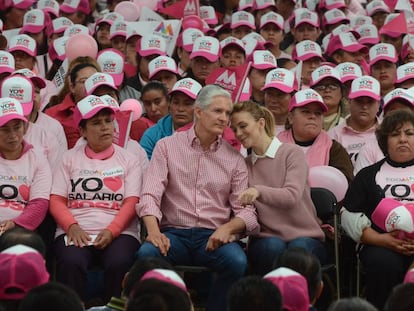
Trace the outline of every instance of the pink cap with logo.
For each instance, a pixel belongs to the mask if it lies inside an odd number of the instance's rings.
[[[246,26],[254,30],[256,29],[254,16],[250,13],[245,11],[237,11],[232,14],[231,21],[231,29],[234,29],[241,26]]]
[[[261,90],[263,91],[269,88],[275,88],[280,90],[286,93],[290,93],[297,90],[297,83],[293,72],[288,70],[284,68],[277,68],[272,70],[267,73],[264,86]]]
[[[138,52],[140,56],[145,57],[151,55],[166,55],[166,51],[167,47],[166,44],[165,39],[160,36],[153,34],[145,34],[137,43],[137,52]]]
[[[305,106],[312,103],[317,103],[321,107],[323,112],[326,112],[328,109],[321,96],[319,93],[312,89],[303,89],[305,90],[300,90],[297,92],[295,94],[291,99],[290,103],[289,104],[289,112],[296,108]]]
[[[354,99],[360,97],[366,96],[374,99],[375,100],[380,100],[381,96],[380,95],[380,85],[378,81],[374,78],[370,76],[363,76],[356,79],[352,82],[351,88],[349,96],[350,99]]]
[[[63,32],[69,27],[73,25],[73,22],[67,18],[65,17],[58,17],[51,22],[47,28],[47,32],[48,36],[51,36],[53,34],[58,34]]]
[[[355,52],[359,51],[363,53],[364,53],[368,52],[368,48],[358,42],[354,35],[350,32],[345,32],[347,33],[339,33],[341,34],[331,36],[328,44],[326,53],[330,56],[331,56],[336,52],[340,50],[343,50],[349,52]]]
[[[106,73],[100,72],[96,72],[98,73],[95,73],[87,79],[86,79],[84,84],[86,92],[87,95],[91,95],[98,88],[102,86],[107,86],[115,90],[117,90],[117,88],[113,79],[112,76]]]
[[[355,29],[360,36],[359,40],[358,38],[359,43],[363,44],[364,45],[373,45],[378,43],[379,41],[379,37],[378,30],[376,26],[372,24],[365,24]]]
[[[348,32],[350,31],[355,34],[355,31],[352,30],[349,25],[344,24],[340,24],[334,28],[331,33],[333,34],[331,35],[338,35],[340,33],[344,32]]]
[[[341,82],[344,83],[348,81],[350,81],[362,76],[362,71],[360,67],[356,64],[352,62],[345,62],[339,64],[335,67],[341,79]]]
[[[176,63],[174,59],[170,57],[166,56],[158,56],[149,62],[148,66],[149,74],[149,78],[152,79],[155,75],[161,71],[168,71],[177,75],[178,75],[178,68]]]
[[[11,0],[9,4],[10,5],[6,5],[6,10],[8,7],[12,7],[14,8],[26,10],[30,8],[36,1],[34,0]]]
[[[305,8],[299,8],[294,11],[295,24],[294,28],[295,28],[304,23],[310,24],[312,26],[319,28],[319,19],[317,14],[316,13]]]
[[[395,63],[398,61],[398,55],[395,49],[394,45],[386,43],[380,43],[371,47],[369,51],[369,58],[370,60],[369,65],[372,66],[379,61],[383,60]]]
[[[263,278],[273,283],[280,291],[282,298],[283,303],[282,304],[284,310],[297,311],[308,311],[310,302],[309,303],[308,285],[306,279],[301,275],[295,271],[285,267],[281,267],[274,270],[265,275]]]
[[[254,5],[254,0],[240,0],[238,6],[238,10],[241,11],[247,11],[248,9],[252,9]]]
[[[346,21],[349,22],[349,20],[343,12],[344,11],[342,11],[338,9],[333,9],[326,11],[324,14],[324,24],[327,25],[332,25],[337,23]]]
[[[354,29],[364,25],[368,25],[372,24],[372,18],[369,16],[359,15],[350,18],[350,27]]]
[[[414,79],[414,62],[410,62],[400,66],[397,68],[397,72],[396,83],[401,83],[405,81],[410,79]]]
[[[347,6],[344,0],[324,0],[323,2],[322,0],[320,6],[326,10],[337,9],[346,8]]]
[[[39,0],[37,4],[37,8],[42,10],[46,13],[51,14],[54,18],[58,18],[59,14],[59,10],[60,6],[58,2],[54,0]]]
[[[64,36],[69,37],[71,37],[75,35],[80,34],[90,35],[90,31],[89,30],[86,26],[78,24],[74,24],[66,28],[64,32]]]
[[[124,21],[124,17],[120,14],[116,12],[112,12],[105,14],[102,18],[98,19],[96,23],[95,29],[97,29],[98,26],[103,23],[106,23],[110,25],[117,21]]]
[[[202,87],[202,85],[200,84],[195,80],[191,78],[186,78],[179,80],[175,83],[173,87],[169,93],[169,95],[171,95],[176,92],[180,92],[185,94],[191,98],[195,100],[198,94]]]
[[[284,28],[284,21],[283,17],[279,14],[272,11],[273,12],[269,12],[263,15],[260,20],[260,24],[259,28],[261,29],[266,25],[270,23],[276,25],[279,29],[283,30]]]
[[[0,300],[21,300],[33,288],[46,283],[49,281],[49,274],[46,268],[45,260],[39,252],[32,248],[24,245],[19,244],[3,250],[0,254],[0,275],[2,276],[0,279]]]
[[[94,95],[89,95],[85,97],[85,98],[78,102],[75,108],[73,117],[74,121],[76,127],[78,127],[82,120],[86,120],[91,118],[104,109],[108,109],[114,113],[115,113],[115,109],[99,97]]]
[[[211,62],[216,62],[218,59],[221,51],[220,50],[220,45],[218,39],[208,36],[204,36],[196,39],[193,46],[193,49],[190,55],[190,59],[192,59],[199,56],[199,57],[203,57],[210,61]]]
[[[273,69],[277,67],[277,62],[275,57],[270,51],[266,50],[257,50],[253,52],[253,56],[252,67],[253,68],[261,70]]]
[[[177,46],[182,48],[188,52],[191,52],[194,44],[195,40],[200,37],[203,37],[204,35],[202,31],[196,28],[187,28],[181,33],[177,39]]]
[[[123,54],[119,51],[115,49],[109,48],[111,49],[104,49],[99,52],[97,57],[97,61],[101,68],[102,72],[111,75],[114,81],[116,86],[118,87],[122,84],[124,77],[124,67],[125,59]]]
[[[234,46],[238,48],[244,52],[245,54],[245,49],[243,41],[232,36],[228,36],[230,37],[227,37],[221,41],[220,40],[221,51],[222,51],[228,47],[230,46]]]
[[[157,280],[171,284],[181,289],[186,292],[188,292],[188,290],[185,283],[181,277],[174,271],[173,270],[161,269],[154,269],[145,273],[142,277],[140,281],[144,281],[150,279],[157,279]]]
[[[28,122],[24,115],[22,106],[19,101],[13,98],[3,97],[4,98],[0,98],[0,127],[4,126],[7,123],[12,120],[19,119],[17,120],[22,120],[26,122]]]
[[[14,36],[10,39],[8,52],[9,51],[11,53],[15,51],[22,51],[33,57],[36,57],[37,53],[37,49],[36,42],[33,38],[25,34],[20,34],[15,36]]]
[[[35,33],[35,34],[39,33],[44,30],[48,23],[46,21],[46,16],[44,12],[42,10],[38,9],[33,9],[31,10],[26,12],[23,18],[23,26],[19,33]]]
[[[87,15],[90,14],[90,7],[89,0],[64,0],[60,7],[60,11],[61,11],[68,14],[74,13],[78,11]]]
[[[22,69],[20,69],[13,72],[12,75],[20,75],[24,76],[29,79],[30,79],[34,86],[40,88],[38,89],[42,89],[46,87],[46,80],[43,78],[37,75],[32,71],[30,69],[24,68]]]
[[[57,60],[59,61],[63,61],[66,57],[66,52],[65,47],[67,42],[69,38],[64,36],[54,40],[52,45],[50,46],[48,51],[49,55],[52,60],[53,61]]]
[[[305,61],[310,59],[316,57],[322,60],[323,60],[321,46],[320,48],[319,44],[313,41],[309,40],[306,40],[299,42],[296,44],[292,53],[292,57],[294,60],[298,60]]]
[[[106,94],[101,96],[100,97],[102,101],[103,101],[114,109],[115,113],[116,112],[120,110],[120,106],[118,102],[111,96]]]
[[[112,40],[114,37],[119,36],[126,38],[127,33],[126,32],[127,25],[126,22],[122,21],[116,21],[111,25],[110,30],[110,39]]]
[[[218,21],[217,16],[215,12],[215,10],[213,6],[200,6],[199,10],[200,16],[201,19],[205,21],[208,25],[212,25],[213,26],[218,24]]]
[[[12,73],[15,69],[15,62],[14,58],[12,54],[6,51],[0,50],[0,74],[3,73],[7,72],[8,73]]]
[[[414,108],[414,99],[413,94],[408,91],[405,89],[400,88],[396,88],[385,95],[383,99],[384,101],[383,108],[384,112],[389,106],[392,103],[396,100],[402,100],[411,106],[411,108]]]
[[[330,78],[334,79],[341,83],[340,73],[335,69],[337,68],[327,65],[322,65],[313,71],[311,75],[311,79],[310,86],[314,86],[323,80],[323,79]]]
[[[264,9],[271,7],[276,8],[275,0],[255,0],[254,3],[253,9],[254,11]]]
[[[243,37],[242,40],[246,53],[246,59],[250,59],[252,55],[252,53],[256,50],[265,50],[272,46],[273,46],[273,44],[269,42],[268,42],[259,34],[255,32],[251,32]]]
[[[5,78],[1,84],[0,97],[7,97],[16,99],[22,104],[23,110],[24,115],[26,116],[30,114],[33,108],[34,94],[35,96],[34,88],[33,84],[30,79],[26,78],[25,76],[17,75],[12,75]]]
[[[373,16],[375,13],[380,12],[390,13],[390,8],[386,5],[384,1],[380,0],[373,0],[366,5],[366,9],[368,16]]]

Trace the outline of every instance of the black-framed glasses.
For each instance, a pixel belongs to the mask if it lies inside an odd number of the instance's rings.
[[[339,85],[335,84],[328,84],[324,85],[319,85],[314,87],[315,90],[319,92],[320,91],[324,91],[328,90],[331,91],[335,91],[339,89],[340,87]]]

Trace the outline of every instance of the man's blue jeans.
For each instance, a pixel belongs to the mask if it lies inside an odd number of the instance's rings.
[[[170,239],[171,246],[165,259],[174,265],[192,265],[207,266],[217,273],[217,277],[210,291],[207,306],[207,311],[226,311],[226,299],[227,293],[232,284],[240,278],[244,276],[247,266],[247,259],[244,250],[236,243],[228,243],[211,252],[206,251],[207,242],[214,230],[200,228],[184,229],[166,228],[161,231]],[[141,247],[136,254],[137,258],[150,257],[162,257],[160,251],[151,243],[145,242]]]

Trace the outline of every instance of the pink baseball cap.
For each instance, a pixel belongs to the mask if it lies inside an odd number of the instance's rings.
[[[246,59],[250,59],[252,55],[255,50],[265,50],[269,48],[274,45],[272,43],[268,42],[259,34],[255,32],[250,32],[249,34],[245,35],[242,39],[246,53]]]
[[[43,78],[37,75],[32,71],[30,69],[24,68],[22,69],[20,69],[13,72],[12,75],[21,75],[29,79],[30,79],[34,86],[36,86],[40,89],[42,89],[46,87],[46,80]]]
[[[338,35],[338,34],[343,32],[347,32],[351,31],[355,36],[355,31],[353,31],[349,25],[344,24],[340,24],[334,28],[331,33],[333,34],[331,35]],[[359,38],[359,35],[358,36]]]
[[[200,14],[200,18],[205,21],[209,25],[213,25],[213,26],[218,24],[218,19],[215,10],[213,6],[200,6],[199,10]]]
[[[232,36],[228,36],[230,37],[227,37],[221,41],[220,42],[221,51],[230,46],[234,46],[238,48],[244,52],[245,53],[246,53],[243,41]]]
[[[266,50],[257,50],[253,52],[253,56],[252,67],[253,68],[260,70],[274,69],[277,68],[277,62],[275,57],[270,51]]]
[[[395,49],[394,45],[386,43],[378,43],[370,48],[369,53],[369,58],[370,60],[369,65],[372,66],[379,61],[383,60],[395,63],[398,61],[398,55]]]
[[[339,33],[341,34],[331,36],[327,47],[326,53],[328,56],[332,56],[335,52],[339,50],[343,50],[349,52],[355,52],[359,51],[363,53],[364,53],[368,52],[368,48],[358,42],[354,35],[350,32],[345,32],[347,33]]]
[[[20,34],[15,36],[14,36],[10,39],[8,52],[13,53],[11,52],[18,51],[22,51],[33,57],[36,57],[37,53],[37,49],[36,42],[33,38],[25,34]]]
[[[88,95],[92,95],[95,90],[101,86],[107,86],[115,90],[117,90],[117,88],[113,79],[112,76],[106,73],[100,72],[96,72],[91,76],[87,79],[86,79],[84,84],[87,96]]]
[[[295,9],[294,14],[295,24],[294,28],[295,28],[304,23],[310,24],[312,26],[319,28],[319,19],[317,14],[316,13],[305,8],[297,8],[299,9]]]
[[[54,18],[57,18],[59,15],[59,10],[60,6],[58,2],[54,0],[39,0],[37,4],[37,8],[42,10],[46,13],[53,15]]]
[[[102,101],[103,101],[114,109],[115,113],[116,112],[120,110],[120,106],[117,100],[116,100],[111,96],[106,94],[101,96],[100,97]]]
[[[178,75],[178,68],[176,63],[174,59],[170,57],[166,56],[158,56],[149,62],[148,66],[149,74],[149,78],[152,79],[155,75],[161,71],[168,71],[177,75]]]
[[[361,36],[358,40],[360,44],[367,45],[367,44],[372,45],[377,44],[379,41],[379,37],[378,30],[376,26],[372,24],[366,24],[356,28],[356,32]]]
[[[63,61],[66,57],[66,52],[65,47],[67,42],[69,38],[64,36],[54,40],[52,45],[50,46],[48,51],[49,55],[52,60],[53,61],[57,60],[59,61]]]
[[[191,53],[195,40],[200,37],[203,37],[204,35],[202,31],[196,28],[187,28],[181,33],[177,39],[177,46],[181,47],[186,51]]]
[[[263,9],[271,7],[276,8],[275,0],[255,0],[254,3],[253,9],[254,11]]]
[[[373,16],[375,13],[380,12],[390,13],[390,8],[386,5],[384,1],[380,0],[374,0],[370,2],[366,5],[367,16]]]
[[[33,9],[31,10],[26,12],[23,18],[23,28],[18,32],[22,34],[25,33],[35,33],[35,34],[39,33],[44,30],[48,23],[46,21],[46,16],[42,9]]]
[[[263,91],[269,88],[275,88],[280,90],[286,93],[290,93],[297,90],[297,83],[295,79],[294,73],[284,68],[277,68],[272,70],[267,73],[264,86],[261,90]]]
[[[312,103],[318,103],[325,113],[328,109],[321,96],[319,93],[312,89],[303,89],[305,90],[300,90],[297,92],[295,94],[291,99],[290,103],[289,104],[289,112],[296,108],[305,106]]]
[[[125,38],[126,38],[127,33],[126,32],[127,23],[123,21],[116,21],[111,25],[110,30],[110,39],[112,39],[117,36],[121,36]]]
[[[324,0],[326,1],[321,1],[320,7],[325,9],[326,10],[336,9],[345,8],[347,7],[344,0]]]
[[[408,233],[412,233],[414,230],[414,226],[413,222],[414,212],[412,209],[407,207],[401,202],[391,198],[383,198],[378,204],[371,216],[372,220],[378,227],[387,232],[389,232],[397,230],[401,230]]]
[[[4,126],[7,123],[12,120],[18,119],[23,121],[28,122],[24,115],[22,106],[19,101],[13,98],[3,97],[4,98],[0,98],[0,127]]]
[[[71,37],[75,35],[80,34],[90,35],[90,31],[89,30],[86,26],[78,24],[73,24],[65,29],[64,34],[64,36],[69,37]]]
[[[166,55],[166,50],[167,48],[165,39],[163,37],[153,34],[147,34],[143,36],[142,36],[140,40],[137,42],[137,52],[138,52],[140,56],[145,57],[151,55]]]
[[[313,41],[309,40],[303,40],[305,41],[298,42],[295,46],[292,52],[292,57],[294,60],[298,60],[305,61],[310,59],[316,57],[322,60],[323,60],[321,46],[320,48],[319,44]]]
[[[352,62],[346,62],[339,64],[335,67],[341,79],[341,82],[344,83],[348,81],[353,80],[357,78],[362,76],[362,71],[359,65],[356,64]]]
[[[145,273],[140,280],[141,281],[147,280],[150,279],[154,279],[171,284],[177,287],[186,292],[188,292],[188,290],[184,281],[183,280],[175,271],[166,269],[154,269]]]
[[[202,85],[200,84],[195,80],[191,78],[185,78],[180,80],[179,80],[175,83],[173,87],[169,93],[170,97],[174,92],[179,92],[183,93],[191,98],[195,100],[198,94],[202,87]]]
[[[47,33],[49,37],[50,36],[53,34],[57,34],[62,33],[69,27],[73,25],[73,22],[67,18],[65,17],[59,17],[55,19],[48,25],[47,29]]]
[[[61,11],[68,14],[74,13],[78,11],[87,15],[90,14],[90,7],[89,0],[64,0],[60,7],[60,11]]]
[[[384,100],[383,109],[385,111],[387,107],[397,99],[402,100],[407,103],[413,108],[414,108],[414,98],[412,94],[405,89],[400,88],[396,88],[385,95],[383,99]]]
[[[221,52],[220,49],[220,45],[218,39],[208,36],[204,36],[196,39],[193,46],[193,49],[190,55],[190,59],[192,59],[199,56],[205,58],[211,62],[216,62],[218,59]]]
[[[295,271],[285,267],[281,267],[270,272],[263,277],[264,279],[269,281],[275,285],[280,291],[282,298],[283,303],[282,304],[284,310],[297,311],[308,311],[310,302],[309,299],[308,289],[308,285],[306,279],[301,275]]]
[[[6,10],[8,7],[12,7],[14,8],[26,10],[30,8],[36,1],[34,0],[11,0],[9,5],[7,6],[6,4]]]
[[[97,57],[97,61],[101,68],[102,72],[111,75],[115,83],[116,87],[118,87],[122,84],[124,77],[124,67],[125,59],[123,54],[119,51],[115,49],[109,48],[111,49],[104,49],[99,52]]]
[[[252,9],[254,4],[254,0],[240,0],[238,6],[238,10],[241,11],[247,11],[248,9]]]
[[[312,72],[310,85],[311,87],[316,85],[324,79],[329,78],[336,79],[339,83],[343,83],[341,81],[340,75],[336,68],[328,65],[322,65],[316,69]]]
[[[356,15],[358,16],[351,17],[350,20],[350,27],[353,29],[355,29],[361,26],[366,25],[372,24],[372,19],[370,16],[360,15]]]
[[[133,27],[128,23],[127,22],[126,37],[126,41],[127,41],[132,38],[135,37],[141,38],[140,37],[142,36],[136,31],[137,30]]]
[[[3,250],[0,254],[0,275],[2,276],[0,279],[0,299],[5,300],[21,300],[33,288],[46,283],[49,281],[49,274],[46,268],[45,260],[39,252],[32,248],[24,245],[19,244]]]
[[[7,97],[17,99],[21,104],[23,108],[23,112],[25,116],[29,115],[33,108],[34,94],[35,96],[34,88],[33,84],[30,79],[26,78],[25,76],[17,75],[12,75],[5,78],[1,84],[0,97]]]
[[[326,11],[324,14],[324,24],[327,25],[332,25],[341,22],[345,22],[343,21],[349,22],[349,20],[344,13],[344,12],[338,9],[333,9]]]
[[[0,50],[0,74],[3,73],[7,72],[11,74],[15,69],[15,62],[14,58],[12,54],[6,51]]]
[[[397,68],[397,72],[396,83],[401,83],[405,81],[410,79],[414,79],[414,62],[410,62],[400,66]]]
[[[276,25],[279,29],[283,30],[284,28],[284,21],[283,17],[279,14],[272,11],[263,15],[260,20],[260,24],[259,28],[261,29],[266,25],[270,23]]]
[[[254,16],[250,13],[245,11],[237,11],[232,14],[231,21],[231,29],[234,29],[241,26],[246,26],[254,30],[256,29]]]
[[[372,98],[375,100],[380,100],[381,96],[380,95],[380,85],[378,81],[374,78],[370,76],[362,76],[352,81],[351,88],[349,98],[352,99],[365,96]]]
[[[85,98],[78,102],[75,108],[73,117],[74,121],[76,127],[78,127],[82,120],[86,120],[91,118],[104,109],[108,109],[114,113],[115,113],[115,109],[107,103],[103,101],[100,97],[93,95],[89,95],[85,97]]]

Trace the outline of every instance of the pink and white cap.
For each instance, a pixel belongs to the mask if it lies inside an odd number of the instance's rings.
[[[308,285],[306,279],[301,275],[295,271],[285,267],[281,267],[274,270],[265,275],[263,278],[273,283],[281,292],[283,309],[293,311],[305,311],[309,310],[309,303]]]
[[[390,13],[390,8],[386,5],[384,1],[380,0],[374,0],[370,2],[366,5],[367,16],[372,16],[376,13],[379,12],[383,12]]]
[[[356,64],[352,62],[345,62],[339,64],[335,67],[339,74],[342,83],[344,83],[355,79],[362,76],[362,71],[359,65]]]
[[[350,27],[353,29],[355,29],[359,27],[364,25],[368,25],[372,24],[372,18],[369,16],[359,15],[350,18]]]
[[[256,69],[261,70],[273,69],[277,67],[277,62],[275,57],[270,51],[266,50],[257,50],[253,52],[253,59],[251,67]]]
[[[20,33],[39,33],[45,29],[46,25],[45,13],[40,9],[33,9],[31,10],[26,12],[23,18],[23,26],[21,30],[20,29]]]
[[[60,7],[60,11],[61,11],[68,14],[74,13],[78,11],[87,15],[90,14],[90,7],[89,0],[64,0]]]
[[[53,15],[56,19],[59,15],[59,10],[60,6],[58,2],[54,0],[39,0],[37,4],[37,8],[42,10],[46,13]]]
[[[272,11],[263,15],[260,20],[260,24],[259,28],[261,29],[266,25],[270,23],[276,25],[278,28],[283,30],[284,28],[284,21],[283,17],[279,14]]]
[[[188,52],[191,52],[194,44],[195,40],[200,37],[203,37],[204,35],[202,31],[196,28],[186,28],[180,35],[177,40],[177,46],[181,46],[185,50]]]
[[[166,56],[158,56],[149,62],[148,66],[149,74],[149,78],[152,79],[155,75],[161,71],[168,71],[177,75],[178,75],[178,68],[176,63],[174,59],[170,57]]]
[[[375,100],[380,100],[381,96],[380,95],[380,85],[378,81],[374,78],[370,76],[365,75],[354,80],[351,85],[351,88],[349,96],[350,99],[354,99],[360,97],[366,96],[374,99]]]
[[[100,24],[105,23],[109,24],[111,26],[114,22],[119,21],[124,21],[124,17],[120,14],[116,12],[110,12],[106,14],[101,18],[97,20],[99,21],[96,22],[95,30]]]
[[[135,28],[133,27],[128,23],[127,25],[126,34],[126,41],[127,41],[132,38],[136,36],[137,38],[141,37],[141,35],[137,32]]]
[[[275,0],[255,0],[254,3],[253,9],[254,11],[263,9],[267,8],[272,7],[276,8]]]
[[[338,35],[339,33],[352,31],[350,26],[345,24],[341,24],[337,26],[332,30],[332,35]]]
[[[100,97],[102,101],[103,101],[113,108],[115,112],[119,111],[120,110],[120,106],[118,102],[111,96],[106,94],[101,96]]]
[[[65,17],[59,17],[51,21],[48,33],[49,36],[53,34],[56,34],[64,32],[67,28],[73,25],[73,22],[67,18]]]
[[[30,7],[37,1],[34,0],[11,0],[9,5],[8,7],[12,7],[14,8],[27,10]],[[7,6],[5,7],[7,8]]]
[[[397,72],[396,83],[401,83],[405,81],[410,79],[414,79],[414,62],[410,62],[400,66],[397,68]]]
[[[322,65],[316,69],[312,72],[310,86],[314,86],[323,80],[323,79],[330,78],[334,79],[341,83],[341,80],[339,72],[337,71],[335,67],[332,67],[328,65]]]
[[[76,127],[78,127],[82,120],[86,120],[91,118],[104,109],[108,109],[115,113],[115,109],[107,103],[103,101],[100,97],[93,95],[89,95],[85,97],[85,98],[78,102],[75,108],[73,117],[74,121]]]
[[[349,20],[344,13],[344,12],[338,9],[333,9],[326,11],[324,14],[324,21],[325,25],[332,25],[341,22],[345,21],[349,21]]]
[[[232,36],[228,36],[230,37],[227,37],[221,41],[220,40],[221,51],[230,46],[234,46],[239,48],[240,49],[245,53],[245,49],[243,41],[239,39]]]
[[[122,84],[124,77],[124,67],[125,59],[123,54],[119,51],[115,49],[109,48],[111,49],[104,49],[99,52],[97,57],[97,61],[101,68],[102,72],[111,75],[115,83],[116,87],[118,87]]]
[[[413,94],[408,91],[405,89],[400,88],[396,88],[385,95],[383,99],[384,100],[383,109],[385,111],[387,107],[397,99],[402,100],[407,103],[412,107],[410,108],[414,108],[414,99]]]
[[[121,36],[125,38],[126,38],[127,33],[126,32],[127,25],[126,22],[122,21],[117,21],[113,23],[110,28],[110,39],[112,39],[117,36]]]
[[[73,24],[65,29],[64,34],[64,36],[69,37],[71,37],[75,35],[80,34],[90,35],[89,29],[86,26],[78,24]]]
[[[252,9],[254,5],[254,0],[240,0],[238,6],[238,10],[241,11],[246,11],[246,9]]]
[[[256,50],[264,50],[272,46],[272,43],[268,42],[259,34],[255,32],[251,32],[243,37],[242,40],[246,53],[246,59],[249,59],[252,55],[252,53]]]
[[[288,107],[289,112],[296,108],[305,106],[312,103],[317,103],[321,107],[323,112],[326,112],[328,109],[321,96],[319,93],[312,89],[303,89],[305,90],[300,90],[292,97]]]
[[[0,127],[4,126],[7,123],[12,120],[19,119],[17,120],[22,120],[26,122],[28,122],[24,115],[22,106],[19,101],[13,98],[3,97],[5,98],[0,98]]]
[[[295,28],[304,23],[306,23],[318,28],[319,28],[319,19],[317,14],[316,13],[305,8],[299,8],[294,11],[295,24],[294,28]]]
[[[237,11],[232,14],[231,21],[231,29],[234,29],[241,26],[246,26],[254,30],[256,29],[254,16],[250,13],[245,11]]]
[[[277,68],[272,70],[267,73],[264,86],[261,90],[263,91],[269,88],[275,88],[280,90],[286,93],[290,93],[297,90],[297,83],[295,79],[294,73],[284,68]]]
[[[62,61],[66,58],[66,49],[65,51],[66,43],[69,38],[64,36],[54,40],[52,45],[50,46],[48,51],[49,55],[52,60],[53,61],[57,60]]]
[[[386,232],[391,232],[396,230],[400,230],[409,233],[414,233],[414,208],[410,205],[406,205],[401,202],[391,198],[383,198],[378,204],[371,216],[373,223]]]
[[[167,48],[165,39],[163,37],[153,34],[145,34],[137,43],[137,52],[138,52],[140,56],[145,57],[151,55],[166,55],[166,50]]]
[[[0,74],[5,72],[12,73],[15,69],[15,62],[14,58],[12,54],[6,51],[0,50]]]
[[[319,44],[313,41],[309,40],[303,40],[305,41],[298,42],[295,47],[293,52],[292,53],[292,57],[294,60],[298,60],[305,61],[310,59],[316,57],[322,60],[323,60],[321,46],[320,48]]]
[[[30,79],[34,86],[36,86],[40,89],[42,89],[46,87],[46,80],[40,76],[36,75],[34,72],[27,68],[22,68],[24,69],[20,69],[13,72],[12,75],[21,75],[29,79]]]
[[[192,59],[199,56],[205,58],[211,62],[215,62],[218,60],[220,53],[220,45],[218,39],[208,36],[204,36],[196,39],[193,46],[193,49],[190,55],[190,59]]]
[[[362,53],[368,52],[368,48],[358,42],[354,35],[350,32],[345,32],[347,33],[339,33],[341,34],[331,36],[327,47],[326,53],[330,56],[332,56],[335,52],[339,50],[343,50],[349,52],[355,52],[359,51],[364,52]]]
[[[360,39],[359,37],[358,42],[364,45],[374,45],[378,43],[379,41],[379,37],[378,30],[376,26],[372,24],[366,24],[356,28],[356,32],[360,35]]]
[[[142,277],[140,281],[142,281],[150,279],[154,279],[171,284],[177,287],[186,292],[188,292],[188,290],[185,283],[181,277],[174,271],[173,270],[161,269],[154,269],[145,273]]]
[[[25,34],[20,34],[15,36],[14,36],[10,39],[8,52],[13,53],[11,52],[18,51],[22,51],[33,57],[36,57],[37,53],[37,49],[36,42],[33,38]]]
[[[0,97],[6,97],[13,98],[19,101],[22,105],[24,117],[30,114],[33,108],[34,94],[35,96],[34,88],[33,84],[30,79],[20,75],[12,75],[7,77],[3,81],[1,85],[0,93]]]
[[[369,53],[369,58],[370,60],[369,65],[372,66],[379,61],[383,60],[395,63],[398,61],[398,55],[394,46],[394,45],[386,43],[378,43],[370,48]]]
[[[185,78],[180,80],[179,80],[175,83],[173,87],[169,93],[170,97],[174,92],[179,92],[183,93],[191,98],[195,100],[198,94],[202,87],[202,85],[200,84],[195,80],[191,78]]]
[[[344,0],[326,0],[321,2],[324,9],[325,8],[327,10],[335,9],[346,8],[347,6]]]
[[[95,73],[87,79],[86,79],[84,84],[86,92],[87,95],[91,95],[98,88],[102,86],[107,86],[115,90],[117,90],[117,88],[113,79],[112,76],[106,73],[100,72],[96,72],[98,73]]]
[[[200,18],[205,21],[209,25],[217,25],[218,23],[217,14],[216,16],[215,10],[213,6],[200,6],[199,10]]]

